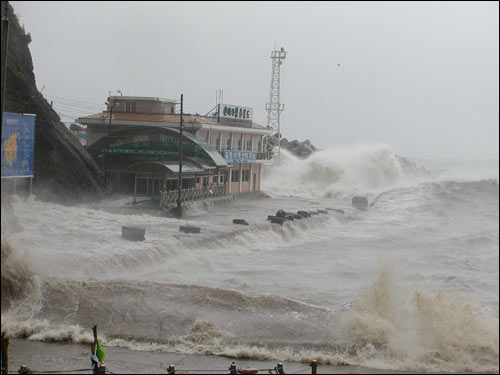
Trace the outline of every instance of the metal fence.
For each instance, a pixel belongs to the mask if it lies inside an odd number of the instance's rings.
[[[188,201],[192,201],[202,199],[212,198],[224,196],[226,195],[226,184],[218,185],[208,186],[200,188],[182,189],[181,192],[181,202]],[[161,192],[160,197],[160,207],[168,206],[168,205],[176,203],[178,198],[178,190],[170,190],[172,191]]]

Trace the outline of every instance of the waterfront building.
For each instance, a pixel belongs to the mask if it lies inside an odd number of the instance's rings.
[[[103,167],[107,181],[117,192],[131,192],[159,197],[162,204],[175,202],[179,169],[180,114],[177,101],[157,97],[109,96],[106,110],[100,113],[78,118],[76,122],[87,126],[87,147],[89,152]],[[234,194],[259,191],[262,168],[262,163],[271,156],[264,151],[263,137],[269,134],[269,129],[253,122],[252,108],[223,104],[219,104],[212,115],[183,114],[183,152],[182,175],[183,200],[195,199],[227,194]]]

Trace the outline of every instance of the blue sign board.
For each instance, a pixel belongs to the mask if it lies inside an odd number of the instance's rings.
[[[254,163],[256,160],[256,154],[258,154],[254,151],[248,151],[228,150],[223,150],[223,157],[227,163]]]
[[[2,132],[1,161],[1,177],[33,177],[33,164],[34,154],[35,132],[35,115],[27,115],[12,113],[3,113]]]

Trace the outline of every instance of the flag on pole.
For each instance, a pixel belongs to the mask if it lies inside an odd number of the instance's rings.
[[[104,362],[104,359],[107,353],[106,349],[102,346],[101,339],[98,339],[97,342],[96,353],[97,359],[98,357],[99,362]]]

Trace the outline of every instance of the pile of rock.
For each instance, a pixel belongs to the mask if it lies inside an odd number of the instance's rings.
[[[319,150],[308,140],[301,142],[294,140],[289,142],[286,138],[282,138],[280,142],[280,146],[288,151],[301,158],[306,158],[310,156],[314,152]]]
[[[298,213],[290,212],[286,211],[280,208],[275,215],[269,215],[267,219],[272,223],[283,225],[287,221],[292,221],[306,219],[316,215],[323,214],[329,215],[327,210],[308,211],[300,210],[296,212]]]
[[[431,174],[426,168],[422,166],[418,166],[407,158],[399,155],[396,155],[396,157],[400,163],[402,172],[408,175],[414,176],[425,177],[429,177],[432,175]]]

